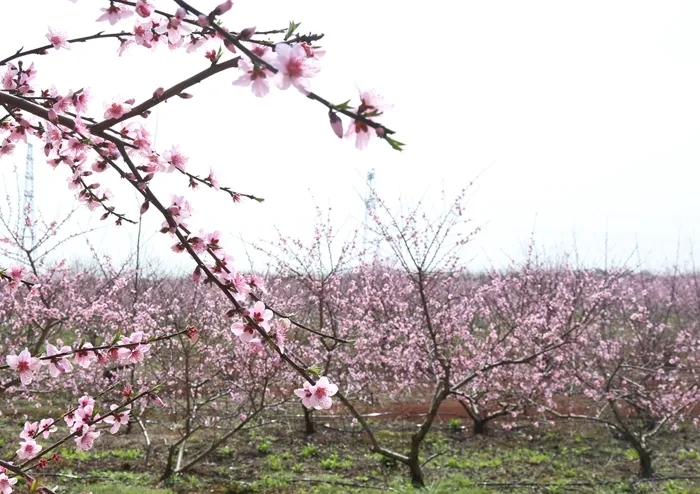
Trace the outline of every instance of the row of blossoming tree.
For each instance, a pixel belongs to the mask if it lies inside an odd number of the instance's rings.
[[[606,426],[638,452],[642,475],[652,474],[652,438],[664,427],[698,420],[692,409],[698,401],[698,280],[692,275],[645,276],[622,272],[599,272],[576,269],[563,263],[549,268],[534,260],[505,272],[473,276],[462,266],[458,249],[470,236],[453,235],[461,220],[459,201],[438,221],[412,213],[402,216],[375,217],[381,245],[362,248],[354,235],[342,243],[328,221],[320,219],[311,242],[287,238],[265,248],[277,266],[265,276],[243,274],[275,310],[258,301],[249,310],[288,357],[305,357],[312,372],[329,376],[295,390],[306,411],[306,432],[314,432],[313,410],[331,408],[331,396],[340,388],[349,400],[365,409],[389,401],[424,402],[426,411],[405,452],[386,449],[366,423],[375,451],[406,464],[415,483],[423,482],[424,443],[445,400],[457,400],[473,420],[475,433],[483,433],[496,418],[507,429],[522,419],[536,425],[545,420],[586,420]],[[167,404],[167,413],[151,414],[136,401],[122,411],[105,420],[111,432],[137,424],[148,451],[151,446],[149,430],[167,428],[178,438],[169,442],[161,478],[188,471],[258,417],[274,421],[280,407],[290,401],[289,384],[295,376],[280,358],[269,358],[250,324],[239,321],[219,293],[192,279],[152,275],[144,280],[134,298],[134,271],[114,271],[106,260],[100,272],[77,272],[59,264],[35,270],[42,286],[16,291],[1,304],[4,344],[41,350],[51,380],[36,380],[43,371],[29,355],[27,368],[3,384],[3,392],[43,404],[43,408],[67,411],[63,421],[75,428],[76,418],[95,412],[88,398],[107,388],[107,397],[131,397],[134,390],[145,390]],[[21,447],[39,455],[54,426],[52,417],[24,423]],[[213,439],[202,450],[186,444],[196,432],[207,431]],[[101,431],[98,426],[91,436],[75,435],[76,448],[88,450]],[[83,350],[66,359],[71,347],[58,340],[77,337]],[[93,353],[117,331],[130,334]],[[75,410],[68,405],[74,396],[83,394],[86,405]],[[178,335],[151,344],[146,335]],[[438,265],[421,267],[421,259],[434,259]],[[51,391],[51,400],[36,398]],[[93,286],[105,287],[95,297]]]
[[[406,465],[415,484],[424,483],[424,444],[446,399],[460,402],[480,433],[496,418],[506,418],[505,426],[522,412],[542,417],[594,421],[613,429],[638,451],[642,475],[652,474],[650,438],[665,425],[691,420],[698,392],[698,290],[692,277],[645,278],[620,272],[600,273],[565,266],[549,270],[533,261],[506,273],[493,273],[476,278],[467,271],[462,249],[473,234],[463,216],[462,195],[436,219],[419,208],[397,215],[380,200],[372,219],[379,244],[369,247],[352,239],[336,248],[336,232],[321,221],[310,244],[282,237],[277,245],[264,247],[278,262],[267,277],[236,270],[216,231],[197,233],[188,224],[193,209],[185,195],[162,201],[151,187],[161,173],[177,173],[189,187],[205,187],[238,201],[257,198],[220,184],[213,171],[202,177],[188,170],[188,159],[178,147],[160,152],[142,122],[154,107],[176,96],[189,99],[188,87],[227,70],[237,70],[233,85],[250,85],[255,96],[266,96],[273,84],[284,90],[292,86],[327,110],[331,129],[337,136],[353,136],[361,149],[374,136],[400,150],[391,130],[376,121],[387,106],[372,92],[361,92],[358,107],[333,103],[311,91],[310,80],[319,69],[318,35],[297,35],[295,23],[280,31],[230,30],[221,21],[233,4],[225,1],[207,14],[182,0],[155,5],[146,1],[107,0],[98,21],[123,28],[71,39],[51,29],[47,45],[19,51],[2,60],[0,155],[12,154],[20,140],[41,139],[49,166],[68,168],[79,201],[120,225],[134,220],[114,208],[107,185],[111,174],[130,183],[142,198],[141,214],[154,210],[163,217],[162,233],[173,237],[173,251],[191,256],[194,265],[189,279],[142,278],[138,271],[115,269],[107,262],[96,272],[77,272],[64,266],[36,262],[33,249],[24,249],[24,260],[3,270],[2,342],[6,357],[0,391],[52,411],[38,421],[26,421],[18,434],[17,451],[1,461],[0,488],[9,493],[20,479],[42,492],[53,492],[37,474],[67,441],[88,450],[107,428],[113,434],[136,424],[150,447],[147,406],[168,407],[158,418],[178,437],[169,443],[162,478],[187,471],[262,414],[273,416],[275,409],[296,396],[307,410],[329,409],[337,397],[366,434],[373,451]],[[89,91],[34,87],[41,55],[73,47],[75,42],[116,38],[120,55],[130,46],[151,50],[161,46],[203,56],[208,67],[138,103],[130,99],[110,101],[100,119],[89,105]],[[404,398],[426,401],[426,411],[404,452],[385,448],[357,404]],[[216,432],[215,438],[205,449],[193,451],[184,445],[203,428]],[[307,432],[313,430],[313,413],[306,412]]]
[[[279,263],[278,283],[287,286],[278,299],[312,326],[325,328],[335,340],[303,340],[308,350],[316,351],[315,359],[351,397],[372,404],[377,398],[423,402],[425,412],[404,453],[386,450],[374,443],[375,450],[408,466],[415,483],[422,484],[425,453],[421,448],[445,400],[457,400],[474,423],[473,432],[484,433],[489,423],[499,418],[503,427],[511,428],[521,416],[534,425],[551,420],[581,420],[601,424],[627,443],[638,453],[641,476],[652,476],[652,438],[664,427],[687,423],[697,426],[700,395],[700,289],[695,275],[677,273],[649,276],[625,270],[603,271],[582,269],[564,262],[548,265],[531,252],[526,262],[505,272],[491,272],[477,276],[467,271],[463,247],[475,232],[464,217],[461,195],[439,215],[428,215],[422,205],[397,215],[377,196],[378,210],[373,217],[378,245],[359,246],[355,235],[341,242],[328,221],[319,221],[312,242],[282,237],[276,249],[265,248]]]

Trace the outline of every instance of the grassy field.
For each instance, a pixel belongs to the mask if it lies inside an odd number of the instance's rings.
[[[101,437],[92,451],[76,453],[73,447],[60,450],[61,462],[49,466],[40,474],[47,484],[60,486],[58,492],[78,494],[84,491],[95,494],[254,493],[288,493],[335,494],[340,493],[417,492],[408,484],[406,468],[371,453],[363,435],[351,429],[347,420],[339,419],[318,427],[319,431],[311,436],[304,435],[302,420],[291,418],[257,426],[234,437],[214,454],[187,474],[176,477],[166,484],[156,482],[163,470],[166,450],[166,435],[151,430],[153,446],[147,463],[142,437],[135,427],[133,434]],[[473,436],[466,422],[454,419],[442,422],[426,441],[425,457],[434,457],[425,466],[427,492],[472,494],[483,493],[662,493],[667,494],[700,493],[700,469],[700,432],[691,428],[662,433],[656,440],[655,468],[658,478],[642,482],[637,477],[636,453],[603,428],[571,423],[535,428],[529,425],[509,432],[496,428],[486,436]],[[402,452],[415,426],[410,420],[376,422],[380,442]],[[6,420],[2,426],[3,457],[16,448],[15,423]],[[187,451],[193,453],[211,440],[205,433],[188,443]]]

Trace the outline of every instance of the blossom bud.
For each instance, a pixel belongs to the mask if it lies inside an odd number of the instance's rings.
[[[150,5],[144,0],[138,0],[135,7],[135,11],[140,17],[144,18],[148,18],[151,14],[153,9],[151,5]]]
[[[213,16],[218,16],[223,14],[227,12],[231,9],[233,5],[233,1],[232,0],[228,0],[220,4],[212,11],[210,15]]]
[[[199,338],[199,332],[195,326],[188,326],[186,336],[192,343],[196,343]]]
[[[342,138],[343,136],[343,126],[342,121],[334,111],[330,110],[328,114],[329,116],[331,126],[333,131],[337,137]]]
[[[166,408],[168,406],[156,395],[151,393],[149,396],[152,402],[157,406],[162,408]]]
[[[247,40],[251,38],[255,33],[256,31],[256,26],[252,27],[246,28],[241,31],[238,36],[238,39],[243,40]]]
[[[224,46],[230,51],[235,54],[236,52],[237,54],[235,47],[233,43],[232,44],[228,39],[224,40]]]

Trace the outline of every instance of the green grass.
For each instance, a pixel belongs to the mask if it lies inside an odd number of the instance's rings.
[[[636,482],[637,456],[628,445],[595,427],[566,424],[504,432],[495,425],[487,436],[473,436],[468,419],[462,419],[460,433],[446,420],[438,424],[421,449],[421,461],[430,460],[424,467],[426,490],[418,491],[409,484],[407,466],[371,451],[366,436],[346,432],[351,429],[340,418],[328,428],[310,436],[303,433],[303,421],[273,424],[236,435],[206,460],[184,475],[173,477],[166,486],[157,483],[164,464],[167,440],[172,445],[173,436],[158,435],[158,430],[152,430],[153,448],[146,466],[141,434],[105,435],[92,451],[78,452],[67,443],[60,453],[62,460],[57,464],[50,462],[44,473],[57,473],[62,475],[42,477],[48,486],[59,485],[58,493],[192,494],[197,493],[226,494],[374,494],[393,488],[399,493],[514,494],[550,493],[617,494],[634,492],[641,494],[694,494],[700,491],[690,480],[661,480],[665,477],[697,474],[700,463],[700,431],[691,428],[681,435],[662,432],[654,441],[654,467],[660,478],[652,482]],[[378,422],[380,445],[405,455],[416,423],[406,420],[393,422]],[[199,437],[187,442],[185,461],[209,445],[216,435],[203,430]],[[6,440],[3,455],[15,447],[16,423],[0,424],[0,439]],[[526,481],[535,485],[517,485]],[[71,480],[65,473],[79,478]]]
[[[162,489],[139,486],[128,486],[121,482],[102,482],[94,484],[78,484],[67,488],[67,490],[59,491],[68,494],[79,494],[83,492],[92,492],[92,494],[175,494],[175,492],[169,489]]]

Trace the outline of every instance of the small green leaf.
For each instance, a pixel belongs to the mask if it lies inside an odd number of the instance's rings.
[[[396,150],[401,151],[403,150],[402,147],[405,146],[405,143],[400,142],[388,136],[384,136],[384,139],[390,144],[392,148]]]
[[[294,33],[299,26],[300,26],[301,22],[297,23],[293,22],[295,21],[289,21],[289,26],[284,38],[285,41],[289,39]]]
[[[255,196],[255,200],[260,203],[264,202],[265,200],[264,198],[256,197]]]
[[[348,100],[338,105],[334,105],[334,108],[337,110],[347,110],[350,108],[349,104],[351,100]]]
[[[307,371],[316,376],[320,376],[323,371],[323,367],[319,365],[315,364],[307,368]]]

